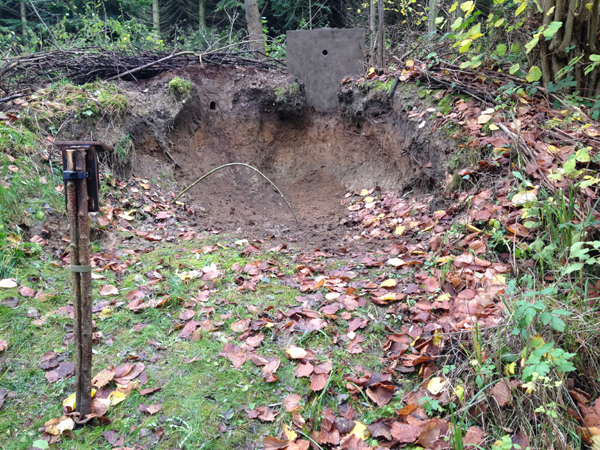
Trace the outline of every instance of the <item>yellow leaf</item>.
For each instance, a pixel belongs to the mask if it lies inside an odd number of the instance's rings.
[[[466,1],[468,2],[461,3],[460,8],[465,12],[469,11],[473,5],[473,1]]]
[[[397,226],[395,230],[395,234],[399,236],[402,236],[405,231],[406,227],[405,227],[401,225]]]
[[[455,387],[453,391],[454,393],[459,399],[461,402],[464,398],[464,392],[465,392],[464,388],[460,385],[459,385]]]
[[[99,314],[100,319],[104,319],[112,316],[112,309],[110,308],[106,308],[101,311],[100,316]]]
[[[437,346],[441,341],[443,337],[439,330],[435,330],[433,340],[433,344]]]
[[[535,193],[530,191],[525,191],[527,192],[519,192],[513,196],[512,201],[513,205],[518,206],[531,202],[533,202],[537,201],[537,197]]]
[[[405,66],[411,68],[409,67],[414,67],[414,60],[408,60],[405,65]]]
[[[450,294],[446,293],[441,295],[436,299],[436,301],[441,302],[448,300],[450,300],[451,297]]]
[[[377,298],[379,299],[377,300],[384,301],[395,301],[396,299],[395,293],[389,293]]]
[[[128,397],[125,393],[118,391],[113,391],[109,396],[108,398],[110,401],[111,406],[113,406],[123,401]]]
[[[60,417],[62,418],[56,419],[58,418],[51,419],[45,423],[45,432],[52,435],[56,436],[60,435],[65,431],[69,430],[73,430],[75,425],[74,421],[70,418],[65,416]]]
[[[387,261],[387,264],[395,267],[399,267],[405,264],[405,261],[399,258],[392,258]]]
[[[137,211],[134,209],[130,210],[130,211],[119,214],[119,217],[125,220],[130,221],[134,220],[134,216],[131,214],[133,214]]]
[[[370,434],[366,427],[363,423],[359,421],[355,421],[355,426],[352,430],[350,434],[356,435],[355,436],[359,439],[364,439],[369,438]]]
[[[532,381],[527,383],[522,384],[522,387],[526,388],[526,393],[528,394],[533,393],[536,389],[535,382]]]
[[[467,224],[466,227],[469,231],[474,232],[481,232],[481,230],[470,224]]]
[[[63,401],[63,407],[68,408],[72,409],[70,410],[75,410],[76,402],[76,393],[73,393],[64,400]]]
[[[455,259],[455,257],[453,256],[446,256],[441,258],[436,262],[439,264],[443,264],[447,263],[447,262]]]
[[[380,287],[385,288],[392,288],[396,286],[397,284],[397,280],[395,279],[388,279],[381,283]]]
[[[527,5],[527,1],[523,1],[519,7],[516,11],[515,13],[515,17],[517,17],[526,9]]]
[[[493,117],[492,115],[482,114],[478,117],[478,124],[485,124],[490,121]]]
[[[364,196],[363,197],[368,195],[369,193],[370,192],[366,189],[362,189],[360,193],[360,196]]]
[[[375,72],[375,68],[372,67],[368,70],[367,75],[368,77],[374,74]]]
[[[375,199],[372,197],[365,197],[364,200],[366,203],[370,203],[374,201]]]
[[[298,436],[296,432],[290,428],[287,424],[284,423],[282,427],[283,432],[285,436],[288,441],[295,441]]]
[[[538,334],[532,337],[531,346],[532,349],[534,350],[544,345],[546,343],[545,342],[542,336]]]
[[[307,351],[299,347],[292,345],[286,351],[292,360],[293,359],[300,359],[305,358],[307,355]]]
[[[434,395],[436,395],[440,393],[446,385],[448,383],[440,377],[433,377],[428,384],[427,389]]]
[[[492,123],[489,127],[490,130],[495,131],[499,129],[499,127],[497,125],[493,124]]]
[[[506,376],[514,375],[515,374],[516,362],[516,361],[514,362],[506,365],[505,372]]]

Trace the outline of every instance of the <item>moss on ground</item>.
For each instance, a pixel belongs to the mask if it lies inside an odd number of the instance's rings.
[[[183,79],[179,77],[174,77],[169,83],[169,91],[171,95],[175,100],[180,101],[184,100],[190,97],[192,93],[194,88],[192,83],[188,80]]]

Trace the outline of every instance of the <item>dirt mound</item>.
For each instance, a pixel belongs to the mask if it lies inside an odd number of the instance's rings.
[[[288,75],[254,70],[211,67],[193,67],[184,72],[166,73],[152,80],[138,83],[120,83],[130,102],[130,115],[119,129],[135,140],[135,155],[131,167],[134,174],[143,178],[158,179],[173,186],[173,192],[190,184],[203,174],[223,164],[242,162],[256,167],[277,185],[291,204],[300,222],[299,228],[284,201],[272,187],[256,173],[244,167],[234,167],[220,170],[194,187],[183,199],[198,211],[198,226],[246,232],[261,231],[276,235],[312,230],[315,235],[335,229],[346,218],[346,209],[340,200],[349,191],[378,186],[414,195],[433,189],[445,172],[445,152],[452,148],[450,141],[437,133],[432,134],[420,124],[422,116],[410,121],[407,113],[413,107],[405,98],[388,100],[386,91],[347,85],[340,94],[340,111],[336,113],[319,113],[306,106],[304,86]],[[190,96],[179,102],[169,96],[168,83],[176,75],[191,81],[193,88]]]

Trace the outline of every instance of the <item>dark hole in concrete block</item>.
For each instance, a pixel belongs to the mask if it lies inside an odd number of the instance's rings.
[[[211,100],[209,107],[210,110],[216,110],[216,102],[212,101]]]
[[[326,49],[322,51],[322,54],[325,56],[327,56],[328,52],[328,49],[327,51]]]

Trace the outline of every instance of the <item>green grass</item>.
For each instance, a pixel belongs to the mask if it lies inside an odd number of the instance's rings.
[[[104,430],[114,430],[126,436],[125,445],[150,445],[153,433],[161,427],[165,432],[156,448],[196,448],[227,449],[243,447],[247,442],[261,442],[265,435],[274,435],[283,422],[291,424],[291,415],[278,406],[291,391],[305,396],[304,417],[317,420],[325,407],[337,408],[335,397],[310,392],[308,378],[295,378],[296,363],[288,360],[284,351],[291,342],[313,350],[320,360],[332,359],[334,366],[330,383],[335,392],[346,392],[343,376],[351,366],[360,365],[372,371],[383,369],[378,359],[386,333],[382,325],[360,333],[368,337],[363,344],[365,352],[351,356],[343,345],[333,345],[334,336],[347,330],[345,321],[340,320],[328,329],[303,334],[284,332],[264,328],[265,339],[256,353],[281,357],[281,365],[276,374],[279,379],[273,383],[264,382],[261,368],[248,361],[238,370],[219,354],[227,341],[240,344],[230,327],[233,322],[246,317],[256,320],[257,314],[248,312],[250,304],[270,316],[300,304],[294,298],[302,294],[273,277],[258,283],[256,291],[239,291],[231,266],[236,263],[243,267],[247,262],[268,259],[286,272],[293,264],[289,255],[268,254],[249,257],[241,256],[238,247],[232,246],[198,258],[189,250],[220,241],[227,246],[229,239],[212,237],[203,242],[165,243],[152,252],[140,255],[140,263],[129,269],[121,280],[119,302],[126,292],[137,287],[135,276],[159,268],[165,278],[155,292],[168,294],[172,299],[162,308],[144,310],[137,315],[124,307],[116,308],[104,319],[94,316],[97,327],[103,338],[94,357],[93,372],[97,373],[110,364],[121,365],[127,358],[141,355],[153,361],[144,361],[150,382],[144,387],[163,387],[150,397],[142,397],[135,391],[125,401],[109,409],[110,425],[87,427],[74,431],[74,440],[65,440],[56,448],[73,449],[110,449],[109,445],[101,435]],[[15,289],[0,291],[1,298],[19,296],[19,304],[15,310],[0,305],[0,337],[8,341],[9,347],[0,377],[0,385],[15,393],[0,412],[0,435],[11,438],[3,442],[4,449],[27,449],[40,435],[38,428],[51,418],[61,416],[61,401],[73,392],[73,378],[49,385],[39,364],[41,356],[51,350],[72,357],[72,344],[64,345],[65,330],[71,321],[66,317],[49,314],[70,300],[70,278],[68,272],[41,261],[26,260],[20,262],[17,281],[33,288],[57,294],[55,298],[46,302],[20,296]],[[198,278],[184,284],[176,274],[186,270],[197,269],[215,263],[225,274],[209,284],[213,290],[207,303],[197,306],[215,306],[211,320],[222,323],[216,332],[202,333],[197,341],[180,340],[175,326],[179,314],[204,282]],[[279,413],[273,424],[248,419],[247,410],[269,404]],[[146,416],[137,411],[140,403],[150,404],[161,403],[162,411],[154,416]],[[105,279],[94,282],[94,300],[101,300],[97,290],[102,283],[118,285],[113,274],[105,271]],[[33,307],[43,316],[47,315],[46,323],[37,328],[26,312]],[[354,312],[361,317],[381,313],[372,305]],[[374,407],[361,405],[362,398],[353,406],[362,413],[373,413]],[[132,331],[136,322],[149,325],[139,332]],[[343,261],[332,261],[333,268],[343,265]],[[221,424],[228,429],[222,433],[216,431]],[[113,345],[106,345],[106,339],[113,339]],[[158,342],[161,348],[157,349],[151,342]],[[194,358],[194,362],[188,364],[183,361]]]

